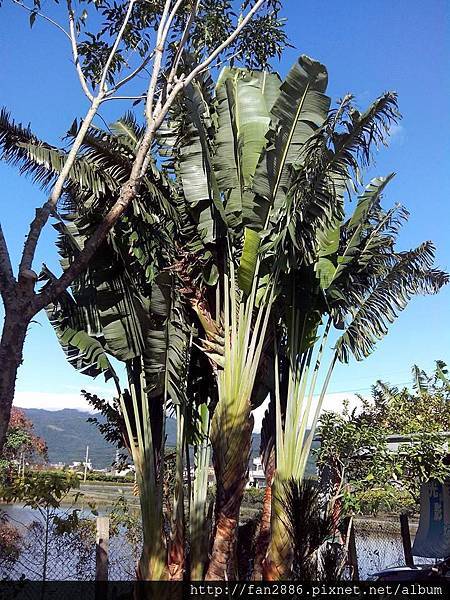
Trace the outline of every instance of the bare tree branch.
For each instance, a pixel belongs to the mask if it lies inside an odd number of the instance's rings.
[[[31,269],[32,264],[37,244],[42,230],[47,222],[50,215],[55,209],[62,192],[65,181],[69,174],[85,136],[100,105],[101,97],[95,97],[80,128],[72,146],[68,154],[63,168],[60,173],[49,198],[44,205],[36,210],[36,215],[30,225],[29,233],[25,242],[19,269],[19,273],[25,270]]]
[[[112,99],[112,94],[118,90],[125,85],[143,70],[144,70],[147,65],[153,57],[154,53],[153,54],[153,50],[141,63],[138,67],[117,83],[114,86],[106,95],[105,100]]]
[[[117,35],[107,60],[104,66],[102,74],[99,85],[99,93],[106,92],[105,87],[106,79],[112,62],[117,51],[119,45],[122,39],[132,13],[133,8],[136,0],[130,0],[128,6],[125,16],[120,29]]]
[[[150,159],[149,153],[155,133],[161,125],[178,93],[190,83],[211,64],[224,49],[234,41],[256,12],[266,0],[258,0],[236,27],[234,31],[201,63],[191,71],[187,77],[177,80],[162,106],[160,97],[155,108],[153,107],[157,82],[161,69],[166,40],[173,20],[183,1],[177,0],[172,9],[172,0],[166,1],[157,34],[152,73],[147,93],[146,112],[147,127],[144,135],[139,145],[129,180],[122,186],[119,197],[103,219],[95,232],[86,243],[77,258],[60,277],[46,285],[34,299],[33,308],[36,313],[61,294],[88,265],[92,257],[114,225],[126,209],[138,191],[141,180]],[[131,4],[136,0],[131,0]]]
[[[19,272],[30,270],[32,265],[37,244],[41,233],[51,214],[55,209],[63,191],[63,187],[72,167],[85,136],[97,112],[106,92],[105,87],[106,78],[113,59],[130,18],[132,10],[136,0],[130,0],[127,11],[120,29],[115,40],[110,53],[103,69],[98,91],[96,96],[92,98],[91,105],[85,117],[69,152],[63,168],[57,179],[50,196],[46,203],[40,208],[36,210],[36,215],[30,226],[29,233],[25,242],[19,269]],[[73,44],[71,35],[69,38]]]
[[[148,122],[150,122],[153,117],[160,109],[162,103],[163,91],[162,89],[157,103],[156,104],[155,108],[153,107],[154,99],[154,95],[156,91],[156,85],[161,69],[161,65],[164,54],[166,41],[173,21],[184,0],[177,0],[165,22],[157,46],[157,51],[159,51],[159,56],[155,60],[151,84],[152,89],[149,95],[146,107],[146,113]],[[159,36],[159,30],[158,32],[158,38]]]
[[[1,225],[0,223],[0,293],[6,304],[6,295],[14,289],[15,281],[12,267],[9,253]]]
[[[162,44],[164,45],[168,35],[170,28],[175,17],[184,0],[177,0],[170,13],[165,23],[161,39]]]
[[[86,79],[82,70],[79,57],[76,32],[75,27],[75,17],[73,9],[71,0],[67,0],[69,23],[70,38],[72,50],[73,57],[75,66],[80,82],[82,88],[84,92],[88,99],[92,102],[93,100],[93,96],[88,87]]]
[[[139,96],[110,96],[103,98],[102,103],[107,102],[114,100],[130,100],[134,101],[138,100],[142,100],[146,98],[146,94]]]
[[[189,38],[190,31],[196,17],[199,5],[199,0],[195,0],[192,6],[189,17],[188,19],[174,59],[173,63],[168,79],[167,83],[169,91],[172,84],[176,75],[178,68],[183,52],[185,46]]]
[[[153,105],[157,82],[161,68],[164,49],[164,43],[163,34],[167,17],[168,16],[171,4],[171,0],[166,0],[163,12],[157,33],[152,73],[148,87],[146,107],[146,113],[147,123],[149,124],[152,118],[153,112]]]
[[[35,14],[48,22],[53,25],[63,33],[70,39],[69,33],[57,22],[46,15],[38,11],[33,8],[27,6],[19,0],[12,0],[13,3],[29,12]]]

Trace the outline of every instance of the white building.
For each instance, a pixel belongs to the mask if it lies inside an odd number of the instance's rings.
[[[266,480],[261,458],[259,457],[253,459],[253,469],[249,469],[249,480],[246,487],[262,488],[266,488]]]
[[[134,465],[128,465],[122,469],[117,469],[114,471],[114,475],[118,477],[124,477],[130,474],[135,474],[135,469]]]
[[[91,460],[87,460],[89,461],[73,461],[69,468],[76,470],[84,470],[86,466],[88,471],[93,471],[93,466]]]

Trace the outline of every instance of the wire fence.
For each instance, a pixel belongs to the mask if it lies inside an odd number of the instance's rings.
[[[71,527],[67,527],[67,523],[62,527],[58,519],[54,520],[55,513],[42,513],[26,523],[9,518],[7,523],[3,523],[0,539],[0,579],[17,580],[24,578],[33,581],[92,581],[96,579],[96,518],[81,518]],[[108,544],[108,579],[118,581],[127,581],[134,580],[136,575],[136,567],[141,551],[141,542],[135,530],[121,525],[110,526]]]
[[[64,528],[54,514],[42,513],[25,523],[19,522],[13,518],[3,522],[0,531],[0,579],[18,580],[22,578],[40,581],[93,581],[96,577],[98,538],[97,522],[96,517],[77,519],[73,527],[67,526],[66,520]],[[388,567],[405,565],[405,555],[399,522],[393,521],[379,521],[369,519],[356,521],[354,527],[356,555],[360,580],[365,580],[372,574]],[[111,522],[107,544],[108,579],[115,581],[133,581],[136,576],[136,569],[142,546],[140,528]],[[434,562],[430,559],[415,558],[415,563]],[[414,523],[411,529],[413,539],[416,528]]]
[[[400,532],[387,531],[381,522],[375,529],[364,527],[364,524],[358,523],[355,527],[355,538],[360,580],[365,580],[369,576],[387,567],[405,564],[404,551]]]
[[[371,575],[384,569],[391,567],[402,566],[406,564],[405,553],[401,532],[399,519],[377,521],[379,520],[366,519],[355,521],[355,534],[356,550],[360,579],[365,580]],[[414,557],[415,564],[420,564],[434,563],[434,559],[422,557]],[[417,527],[414,522],[410,528],[412,544]]]

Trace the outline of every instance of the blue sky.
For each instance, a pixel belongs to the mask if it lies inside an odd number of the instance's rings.
[[[450,222],[450,202],[448,130],[449,73],[448,64],[450,39],[448,29],[450,8],[447,0],[396,0],[341,0],[284,0],[288,34],[295,47],[286,51],[278,69],[282,76],[300,53],[308,54],[326,64],[329,72],[329,94],[335,100],[352,91],[361,109],[384,90],[397,90],[403,120],[394,130],[390,146],[381,150],[366,178],[395,171],[397,175],[385,195],[385,205],[401,202],[410,210],[412,216],[400,235],[400,247],[406,249],[430,238],[437,245],[437,262],[441,268],[450,269],[448,233]],[[1,63],[0,104],[6,106],[17,120],[27,123],[42,137],[56,143],[76,117],[83,116],[86,106],[70,61],[69,49],[63,36],[47,24],[37,21],[31,32],[23,10],[5,1],[0,13],[0,59]],[[330,390],[329,407],[357,391],[366,395],[372,383],[379,378],[397,384],[408,383],[413,362],[429,370],[436,359],[450,360],[450,329],[448,322],[450,291],[450,286],[437,296],[414,299],[370,358],[363,362],[337,368]],[[17,404],[49,407],[80,406],[79,389],[86,388],[100,392],[106,389],[100,380],[94,381],[77,374],[66,362],[45,316],[41,314],[31,326],[17,383]],[[16,265],[27,227],[34,210],[44,199],[43,194],[9,167],[0,164],[1,191],[0,216],[13,259]],[[35,269],[44,261],[53,268],[57,265],[50,227],[39,248]],[[116,104],[103,115],[110,120],[128,106]]]

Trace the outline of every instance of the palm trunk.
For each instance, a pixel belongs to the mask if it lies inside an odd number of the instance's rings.
[[[120,396],[121,410],[124,417],[132,456],[136,472],[136,480],[139,490],[143,537],[143,547],[137,570],[137,580],[155,581],[168,579],[166,543],[163,524],[163,496],[162,489],[164,458],[162,454],[162,441],[164,437],[164,416],[163,405],[155,397],[151,403],[146,390],[146,383],[141,359],[133,359],[126,364],[130,391]]]
[[[236,551],[237,531],[239,523],[239,517],[243,494],[247,481],[248,466],[251,448],[251,437],[253,429],[253,417],[249,414],[240,424],[235,422],[232,429],[223,422],[217,423],[215,413],[213,419],[211,438],[213,450],[213,460],[216,476],[217,488],[213,545],[206,580],[212,580],[237,579]]]
[[[284,510],[278,498],[278,494],[282,492],[282,483],[279,478],[275,476],[272,493],[271,537],[266,558],[263,563],[263,579],[268,581],[281,580],[289,580],[292,566],[292,549],[289,535],[285,523]]]
[[[208,408],[206,404],[199,405],[199,413],[201,418],[200,427],[201,441],[195,448],[195,462],[194,479],[191,490],[190,505],[190,569],[191,580],[196,581],[203,580],[208,554],[208,548],[210,525],[210,520],[207,515],[207,504],[208,474],[210,458],[210,449],[208,437],[209,431],[210,417]],[[190,473],[188,467],[188,476],[190,479]],[[187,459],[190,452],[186,452]]]
[[[206,576],[207,580],[235,579],[237,574],[236,555],[237,530],[243,494],[247,480],[254,420],[252,414],[251,398],[262,353],[273,299],[273,288],[271,288],[268,300],[262,302],[256,311],[256,278],[254,282],[250,296],[243,301],[238,293],[233,260],[229,263],[230,277],[224,276],[223,328],[224,336],[223,359],[221,367],[217,372],[218,402],[212,418],[210,438],[213,450],[213,461],[216,477],[217,486],[214,537],[210,562]]]
[[[137,570],[137,580],[142,581],[158,581],[168,579],[165,557],[165,549],[162,542],[159,540],[150,539],[144,534],[144,538],[142,551]]]
[[[29,323],[29,318],[22,313],[17,307],[7,309],[4,322],[0,345],[0,452],[3,447],[10,418],[11,410],[14,398],[16,380],[18,369],[22,362],[23,350],[26,334]]]

